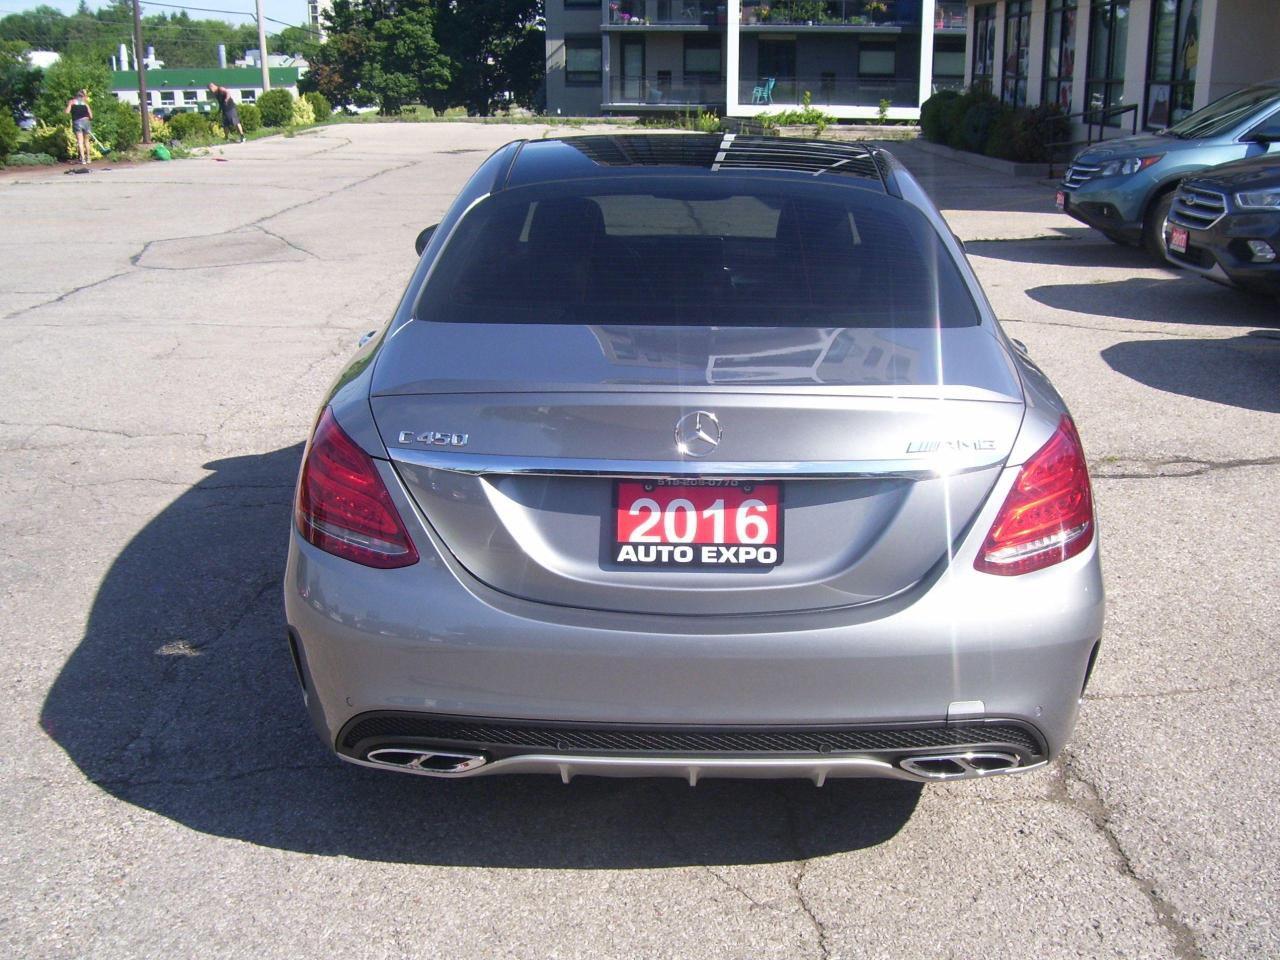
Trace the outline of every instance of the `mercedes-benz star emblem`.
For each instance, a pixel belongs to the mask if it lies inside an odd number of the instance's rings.
[[[702,457],[712,452],[719,444],[722,434],[721,427],[716,416],[708,411],[699,410],[686,414],[679,419],[675,427],[676,448],[683,455],[693,457]]]

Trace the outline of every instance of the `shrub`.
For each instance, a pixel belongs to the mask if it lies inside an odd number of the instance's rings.
[[[68,117],[62,121],[52,124],[39,123],[30,140],[32,152],[44,153],[58,160],[73,160],[79,157],[78,147]],[[100,159],[101,154],[91,140],[90,145],[90,159]]]
[[[803,126],[814,126],[816,135],[820,137],[833,118],[826,114],[821,110],[812,106],[810,92],[806,90],[802,97],[802,109],[784,111],[771,115],[768,119],[778,126],[798,125]]]
[[[115,151],[124,151],[136,146],[141,139],[141,117],[129,104],[119,101],[114,101],[103,108],[101,112],[95,110],[93,129],[96,136],[106,145]]]
[[[941,105],[939,117],[939,124],[945,134],[945,144],[957,148],[962,148],[961,127],[964,116],[974,101],[971,93],[965,93],[953,99],[945,101]]]
[[[990,124],[982,151],[986,155],[1000,159],[1013,160],[1017,159],[1021,111],[1008,110],[1002,113]]]
[[[192,141],[212,139],[215,135],[214,126],[205,114],[195,112],[183,112],[172,115],[167,121],[170,137],[182,141]]]
[[[308,125],[314,122],[316,118],[311,104],[306,99],[298,98],[291,103],[291,115],[289,121],[289,126],[299,126]]]
[[[7,166],[42,166],[55,165],[57,161],[51,156],[45,153],[16,152],[10,155],[7,161]]]
[[[291,121],[293,113],[293,98],[288,90],[280,89],[274,89],[262,93],[257,99],[257,106],[261,114],[263,124],[267,127],[280,127],[287,126]]]
[[[959,148],[973,152],[982,152],[986,146],[990,130],[1005,114],[1012,112],[1011,108],[992,97],[984,95],[975,95],[961,120],[958,132]]]
[[[1070,130],[1068,119],[1056,105],[1042,105],[1034,108],[1009,111],[1000,117],[989,130],[984,152],[991,156],[1018,162],[1047,162],[1050,158],[1050,144],[1064,142],[1069,138]]]
[[[1035,107],[1022,113],[1017,140],[1016,159],[1026,162],[1049,162],[1052,151],[1051,144],[1067,142],[1071,137],[1070,122],[1057,104],[1047,104]]]
[[[960,99],[960,94],[955,91],[942,91],[929,98],[921,106],[920,122],[921,132],[926,140],[936,143],[945,143],[948,139],[949,130],[946,125],[947,113],[946,108],[948,104]]]
[[[156,143],[166,143],[174,137],[167,121],[162,118],[152,115],[150,119],[150,129],[152,141]]]
[[[252,132],[260,129],[263,125],[262,115],[260,110],[255,104],[249,103],[239,105],[238,111],[242,125],[246,133]]]
[[[8,157],[17,149],[19,130],[7,105],[0,104],[0,161],[4,161]]]
[[[313,111],[315,120],[324,120],[328,119],[332,112],[332,106],[329,100],[323,94],[313,91],[303,95],[303,97],[310,105]]]

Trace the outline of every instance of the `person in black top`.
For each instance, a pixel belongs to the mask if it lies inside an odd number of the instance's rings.
[[[88,97],[86,89],[80,89],[76,96],[68,101],[64,113],[70,114],[82,165],[87,165],[90,161],[90,148],[91,122],[93,118],[92,110],[88,103]]]
[[[238,110],[229,90],[214,83],[209,83],[209,90],[210,96],[217,101],[221,114],[222,122],[224,129],[229,136],[233,130],[238,132],[241,143],[245,142],[244,130],[238,115]]]

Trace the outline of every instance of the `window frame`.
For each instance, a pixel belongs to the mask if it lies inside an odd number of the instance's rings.
[[[1089,111],[1093,109],[1091,102],[1094,90],[1100,87],[1103,93],[1102,110],[1132,106],[1124,102],[1125,60],[1122,50],[1119,60],[1122,72],[1117,76],[1112,73],[1113,65],[1116,61],[1116,24],[1119,19],[1118,10],[1125,9],[1126,17],[1132,14],[1131,0],[1091,0],[1088,42],[1086,48],[1086,59],[1085,110]],[[1093,74],[1094,44],[1102,15],[1107,17],[1106,75],[1100,77]],[[1099,121],[1103,126],[1119,128],[1124,114],[1118,113],[1109,117],[1105,116]],[[1125,39],[1127,44],[1130,23],[1125,23]],[[1118,89],[1119,95],[1112,103],[1112,93]]]
[[[898,46],[896,41],[864,41],[860,40],[857,53],[857,77],[861,79],[884,80],[897,78],[898,65]],[[875,53],[889,53],[892,57],[892,68],[886,72],[875,72],[864,70],[862,60],[864,52]]]
[[[1030,54],[1030,40],[1031,0],[1006,0],[1005,6],[1003,46],[1001,59],[1000,90],[1000,100],[1017,108],[1027,104]],[[1012,51],[1013,73],[1009,69],[1011,58],[1011,40],[1019,45]],[[1011,96],[1008,89],[1011,82],[1013,87]],[[1012,29],[1016,23],[1017,29]]]
[[[1075,34],[1079,24],[1080,0],[1049,0],[1046,11],[1041,92],[1041,104],[1057,104],[1065,113],[1069,113],[1074,94],[1076,55]],[[1050,73],[1051,35],[1051,25],[1056,21],[1058,27],[1057,60],[1056,72]],[[1066,104],[1062,104],[1062,91],[1064,87],[1068,91]],[[1069,58],[1070,68],[1064,72],[1063,65]]]
[[[997,3],[974,6],[974,22],[973,55],[971,67],[971,89],[988,93],[992,92],[995,76],[995,30],[997,22]]]
[[[600,35],[585,35],[571,35],[564,38],[565,63],[564,70],[566,86],[573,87],[601,86],[603,75],[603,53],[600,46]],[[598,67],[594,71],[570,69],[570,49],[593,50],[600,59]]]
[[[719,34],[685,33],[682,45],[682,74],[686,82],[715,82],[720,80],[724,74],[725,66],[724,58],[725,52]],[[691,51],[707,52],[713,50],[717,53],[718,65],[715,70],[690,70],[688,56]]]
[[[1176,79],[1181,69],[1185,70],[1185,29],[1188,18],[1182,16],[1185,8],[1196,20],[1196,38],[1198,51],[1203,17],[1203,5],[1201,0],[1152,0],[1146,72],[1142,108],[1144,129],[1160,129],[1178,122],[1194,112],[1194,106],[1188,107],[1181,116],[1174,116],[1174,105],[1177,101],[1177,94],[1185,87],[1190,94],[1187,101],[1193,103],[1199,59],[1190,79]],[[1166,79],[1155,78],[1157,66],[1157,26],[1165,1],[1173,4],[1173,48],[1170,63],[1170,76]],[[1152,122],[1151,97],[1154,90],[1162,87],[1168,90],[1166,122]]]

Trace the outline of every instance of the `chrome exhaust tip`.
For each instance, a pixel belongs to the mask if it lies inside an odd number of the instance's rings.
[[[910,757],[902,759],[898,765],[905,771],[930,780],[948,780],[977,777],[1008,771],[1019,766],[1020,758],[1014,754],[1002,752],[968,752],[968,753]]]
[[[487,757],[481,754],[426,750],[412,747],[385,747],[371,750],[365,758],[371,763],[424,774],[455,774],[473,770],[487,763]]]

